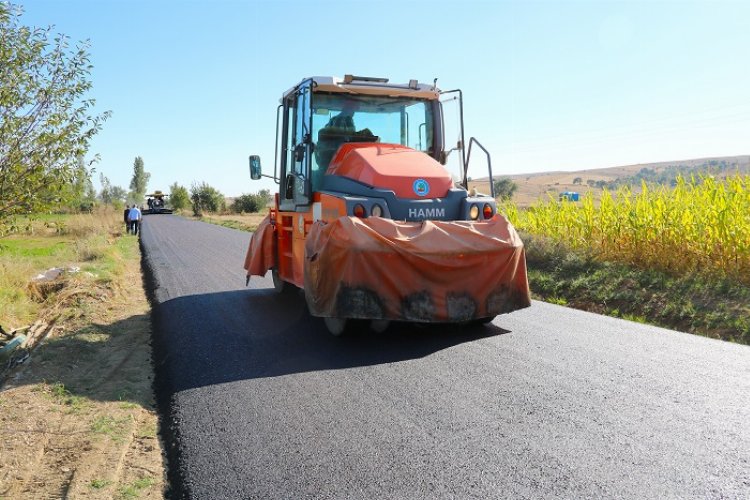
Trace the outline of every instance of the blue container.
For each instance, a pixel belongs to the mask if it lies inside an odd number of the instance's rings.
[[[20,334],[15,337],[6,344],[0,348],[0,358],[3,358],[9,355],[26,340],[26,335]]]
[[[571,192],[567,191],[569,192],[564,192],[560,194],[559,199],[560,201],[564,200],[577,202],[578,200],[579,202],[579,193],[577,192]]]

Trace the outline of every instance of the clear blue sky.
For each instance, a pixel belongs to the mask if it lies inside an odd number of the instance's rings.
[[[92,152],[102,155],[94,179],[102,171],[113,184],[128,188],[135,156],[142,156],[151,178],[148,188],[165,190],[176,181],[187,187],[203,180],[229,196],[275,187],[270,181],[250,182],[246,156],[260,153],[266,173],[273,167],[276,107],[282,93],[306,76],[352,74],[387,77],[399,83],[413,78],[429,83],[437,76],[439,88],[464,90],[466,136],[476,136],[492,153],[494,171],[499,174],[594,168],[659,161],[750,153],[750,2],[598,2],[346,1],[136,1],[22,0],[26,25],[49,26],[75,40],[91,39],[93,96],[99,109],[114,112],[94,142]]]

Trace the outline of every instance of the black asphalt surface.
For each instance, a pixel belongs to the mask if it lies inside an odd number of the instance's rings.
[[[492,325],[473,329],[431,328],[396,325],[380,336],[366,331],[342,338],[331,337],[321,321],[308,315],[302,294],[275,296],[269,278],[253,278],[246,289],[242,266],[250,234],[167,215],[145,216],[141,237],[147,283],[152,287],[156,383],[169,462],[170,497],[203,499],[302,498],[404,499],[465,498],[750,498],[750,348],[536,302],[531,308],[496,318]]]

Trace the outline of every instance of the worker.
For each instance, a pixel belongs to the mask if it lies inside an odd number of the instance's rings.
[[[130,207],[126,205],[124,211],[123,216],[124,214],[124,222],[126,229],[126,233],[130,233],[130,224],[129,217]]]
[[[130,230],[133,235],[138,235],[140,225],[142,218],[141,212],[135,204],[133,204],[129,212],[128,217],[130,224]]]
[[[324,128],[330,127],[353,133],[356,131],[353,120],[353,116],[357,108],[357,102],[346,100],[343,104],[341,112],[337,115],[331,118]]]
[[[153,209],[153,204],[154,200],[150,197],[147,199],[147,203],[150,211],[151,210]]]
[[[353,115],[359,108],[359,102],[346,100],[343,104],[341,112],[329,120],[325,127],[321,128],[321,132],[328,133],[334,133],[344,135],[358,136],[366,140],[360,140],[357,142],[370,142],[366,139],[372,139],[375,143],[379,138],[373,134],[369,128],[357,131],[353,120]]]
[[[324,175],[334,155],[341,144],[352,141],[363,142],[378,142],[378,137],[373,135],[369,128],[357,131],[352,117],[359,107],[359,103],[352,100],[345,100],[342,105],[342,110],[335,116],[331,118],[328,122],[318,133],[318,142],[314,148],[315,162],[312,167],[312,179],[314,191],[319,189]]]

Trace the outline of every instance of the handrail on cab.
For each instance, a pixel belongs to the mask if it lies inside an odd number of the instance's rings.
[[[489,153],[486,149],[475,137],[471,137],[469,143],[466,162],[465,167],[464,177],[466,180],[468,171],[471,153],[471,148],[473,143],[476,143],[479,148],[484,151],[487,157],[489,174],[489,181],[491,194],[492,198],[495,198],[495,190],[493,177],[491,163],[491,157]]]

